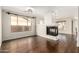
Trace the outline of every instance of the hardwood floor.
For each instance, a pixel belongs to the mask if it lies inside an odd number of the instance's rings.
[[[62,52],[60,53],[67,52],[65,53],[69,52],[71,53],[72,52],[76,52],[75,47],[76,47],[74,43],[72,43],[72,41],[63,42],[58,40],[57,41],[45,38],[38,36],[32,36],[34,37],[30,37],[17,39],[5,41],[2,43],[2,47],[1,50],[7,52],[16,53],[14,52],[19,53],[55,53]],[[69,37],[70,37],[70,36],[69,35]]]
[[[79,53],[79,47],[77,47],[77,53]]]

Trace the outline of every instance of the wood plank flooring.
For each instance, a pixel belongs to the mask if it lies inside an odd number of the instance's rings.
[[[57,41],[45,38],[38,36],[31,36],[33,37],[28,37],[24,38],[16,39],[6,41],[5,40],[2,44],[1,50],[6,52],[17,53],[58,53],[58,52],[62,53],[67,52],[65,53],[69,52],[67,53],[71,52],[69,53],[76,52],[75,46],[76,47],[74,43],[73,44],[72,40],[70,41],[64,42],[57,40]],[[69,35],[69,37],[70,37],[70,36]]]

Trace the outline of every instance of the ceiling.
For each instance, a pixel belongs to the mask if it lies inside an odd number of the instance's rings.
[[[30,8],[27,6],[2,6],[2,8],[4,11],[16,13],[20,14],[27,15],[27,13],[25,12],[27,8]],[[56,6],[30,6],[32,7],[29,7],[33,9],[33,13],[30,15],[34,16],[42,13],[46,13],[53,10],[55,7]],[[28,14],[28,15],[29,15],[30,14]]]
[[[23,15],[30,16],[43,16],[48,13],[50,13],[50,14],[54,11],[56,11],[56,15],[59,16],[75,16],[76,14],[76,17],[78,12],[77,11],[77,7],[73,6],[75,7],[71,6],[73,7],[69,6],[71,7],[65,6],[29,6],[31,7],[27,6],[2,6],[2,10],[9,12],[11,12]],[[27,8],[32,8],[33,9],[33,13],[31,14],[29,14],[25,12]]]

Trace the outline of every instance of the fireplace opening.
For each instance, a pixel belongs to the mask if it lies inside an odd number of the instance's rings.
[[[56,26],[48,26],[47,25],[46,30],[47,35],[57,36],[58,34],[58,27]]]

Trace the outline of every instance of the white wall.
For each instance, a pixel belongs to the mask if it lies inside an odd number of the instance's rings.
[[[57,32],[67,34],[72,34],[72,29],[73,31],[72,27],[72,23],[73,19],[71,18],[64,18],[66,19],[62,18],[64,19],[60,19],[57,21],[65,21],[64,28],[63,30],[60,30]]]
[[[56,7],[53,9],[49,10],[50,12],[45,13],[47,12],[44,13],[40,11],[38,12],[44,16],[44,18],[42,18],[44,22],[43,24],[39,24],[38,21],[39,23],[40,18],[37,19],[37,35],[41,36],[52,39],[56,39],[56,37],[52,36],[46,35],[46,26],[50,25],[54,25],[55,23],[55,19],[52,19],[52,14],[51,10],[55,11],[56,12],[56,16],[59,17],[72,17],[70,18],[78,17],[78,10],[77,9],[79,8],[75,7],[71,6],[73,7],[68,7],[62,6],[64,7]],[[45,12],[47,10],[48,12],[48,9],[45,9]],[[70,30],[71,32],[71,27]],[[67,31],[69,34],[68,30]],[[67,20],[69,20],[68,18]],[[41,8],[40,7],[40,9],[41,9]],[[43,10],[44,12],[44,9]],[[68,26],[67,27],[68,29]]]
[[[47,38],[53,39],[52,38],[55,40],[57,40],[56,37],[52,36],[46,34],[46,26],[56,25],[55,24],[55,20],[53,19],[52,21],[52,16],[51,12],[47,12],[49,11],[45,9],[45,11],[48,11],[44,13],[42,12],[39,13],[44,17],[39,18],[35,19],[37,20],[37,26],[36,27],[37,31],[37,35]],[[44,21],[42,22],[44,23],[40,23],[40,20]],[[41,9],[41,8],[40,7],[40,9]],[[44,11],[44,10],[43,9],[43,11]]]
[[[2,19],[2,14],[1,7],[0,8],[0,45],[1,47],[2,39],[2,20],[1,17]]]
[[[3,10],[2,14],[3,18],[2,16],[3,28],[3,41],[6,40],[8,40],[18,38],[24,37],[28,36],[35,35],[35,20],[33,18],[32,23],[32,31],[21,32],[17,32],[11,33],[11,24],[10,26],[11,22],[10,15],[6,14]]]
[[[78,17],[78,7],[76,6],[60,6],[55,8],[56,16],[59,17]]]
[[[78,30],[77,41],[77,47],[79,47],[79,6],[78,8]]]

